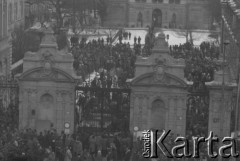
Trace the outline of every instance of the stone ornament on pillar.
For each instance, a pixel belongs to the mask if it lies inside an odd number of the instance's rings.
[[[156,58],[155,61],[156,65],[152,68],[154,68],[155,75],[154,76],[154,80],[155,82],[159,82],[160,80],[160,82],[164,81],[165,75],[166,65],[165,67],[166,61],[167,60],[161,57],[160,58]]]
[[[165,34],[162,32],[159,34],[158,35],[155,39],[154,49],[168,49],[168,44],[166,40],[165,39]]]

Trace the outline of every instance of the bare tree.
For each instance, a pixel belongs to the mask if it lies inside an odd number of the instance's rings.
[[[47,6],[53,10],[53,12],[51,16],[56,20],[56,31],[59,32],[60,30],[64,25],[64,18],[69,16],[71,20],[70,24],[72,25],[74,31],[75,31],[76,25],[80,24],[82,28],[89,25],[87,19],[87,12],[92,11],[94,12],[94,16],[96,19],[97,11],[101,19],[102,24],[103,23],[106,13],[107,5],[106,0],[80,0],[82,1],[74,0],[27,0],[27,3],[36,4],[43,4]]]

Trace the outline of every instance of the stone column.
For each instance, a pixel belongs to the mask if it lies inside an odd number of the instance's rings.
[[[135,100],[136,98],[134,93],[132,93],[132,95],[130,97],[130,124],[129,128],[131,129],[129,129],[132,133],[134,126],[134,120],[135,114],[134,116],[135,104]]]
[[[22,89],[19,89],[19,129],[20,129],[24,128],[22,127],[23,113],[23,106],[24,92]]]
[[[56,123],[57,123],[56,126],[58,132],[62,132],[61,131],[64,127],[63,122],[62,120],[64,119],[63,108],[63,104],[61,96],[61,92],[60,91],[56,91],[56,105],[57,103],[56,112],[56,117],[57,115],[56,120],[57,118]]]
[[[147,111],[146,115],[149,117],[147,119],[148,123],[148,129],[149,129],[153,128],[151,126],[151,116],[152,102],[151,103],[150,99],[152,96],[151,94],[150,98],[147,99],[147,103],[148,107],[147,106]]]
[[[165,106],[166,110],[166,114],[165,119],[166,117],[165,124],[165,130],[170,130],[169,126],[170,116],[169,118],[170,109],[170,105],[169,101],[170,103],[170,99],[168,96],[166,99]]]
[[[175,103],[174,105],[174,100],[172,96],[170,96],[169,99],[169,124],[168,125],[169,129],[173,129],[175,124],[174,112],[176,112],[174,110],[175,106],[174,108]]]
[[[28,110],[30,110],[31,122],[31,126],[32,128],[36,128],[36,111],[37,107],[36,109],[37,105],[37,96],[36,98],[37,94],[37,90],[36,89],[32,89],[30,95],[30,100],[31,108]],[[33,116],[32,111],[35,111],[35,113]]]
[[[224,121],[223,130],[224,128],[223,132],[223,136],[230,136],[230,129],[231,113],[231,97],[232,96],[228,95],[227,94],[225,102],[224,117]]]
[[[136,96],[134,104],[134,109],[133,116],[134,114],[133,128],[137,126],[138,126],[138,119],[139,105],[139,98],[140,97]]]
[[[136,113],[138,117],[137,125],[138,125],[139,130],[142,130],[143,124],[142,120],[143,112],[143,101],[144,97],[142,94],[139,98],[139,107],[138,105],[139,109],[138,113]]]
[[[209,114],[209,122],[208,131],[213,131],[214,135],[216,135],[220,136],[221,134],[220,127],[221,129],[221,119],[220,121],[221,117],[221,113],[222,107],[221,109],[222,103],[222,99],[216,95],[212,94],[210,96]]]
[[[186,123],[187,109],[187,97],[182,97],[181,101],[182,99],[182,117],[181,115],[182,119],[182,125],[183,123],[182,131],[182,135],[185,136],[186,134]]]
[[[142,106],[142,130],[148,130],[148,114],[147,99],[148,99],[146,95],[144,95]]]

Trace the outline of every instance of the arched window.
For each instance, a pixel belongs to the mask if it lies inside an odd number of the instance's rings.
[[[12,9],[13,11],[12,6],[12,2],[11,4],[10,2],[9,6],[8,10],[9,8],[8,13],[8,23],[11,24],[12,22]]]
[[[154,9],[152,13],[152,22],[155,27],[162,27],[162,11],[159,9]]]
[[[176,19],[176,15],[177,14],[173,13],[171,21],[171,25],[170,28],[177,28]]]
[[[143,25],[143,16],[141,12],[139,12],[137,18],[137,26],[140,26],[138,24],[140,23],[141,28]]]
[[[163,101],[159,99],[158,99],[154,101],[153,100],[151,111],[151,124],[150,122],[151,127],[150,128],[161,130],[165,129],[166,110],[165,105]]]

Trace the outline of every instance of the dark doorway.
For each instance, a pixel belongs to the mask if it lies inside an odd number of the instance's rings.
[[[140,27],[138,26],[142,27],[143,25],[143,16],[141,12],[138,13],[137,22],[137,27]]]
[[[177,27],[176,22],[176,15],[175,12],[172,16],[171,23],[170,21],[170,26],[168,27],[172,28],[176,28]]]
[[[154,9],[152,14],[152,18],[153,26],[156,27],[162,27],[162,11],[159,9]]]

